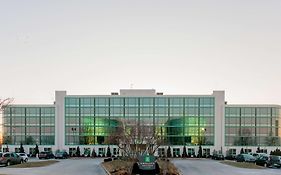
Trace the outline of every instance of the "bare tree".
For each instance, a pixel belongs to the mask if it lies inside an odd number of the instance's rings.
[[[4,112],[4,109],[14,100],[11,98],[7,98],[5,99],[0,99],[0,118],[1,116],[0,121],[0,130],[3,131],[2,126],[3,124],[2,119],[2,115],[1,117],[3,110]],[[3,136],[1,132],[0,139],[0,148],[2,148],[3,138]]]
[[[137,120],[127,120],[123,119],[119,121],[120,125],[116,128],[115,132],[111,133],[107,138],[105,142],[104,143],[117,145],[122,152],[123,152],[125,156],[132,158],[136,158],[138,156],[137,155],[146,153],[150,154],[154,154],[158,147],[162,145],[164,143],[164,139],[162,139],[161,134],[156,131],[155,126],[148,124],[143,121]]]
[[[251,130],[249,128],[245,128],[239,131],[239,135],[238,139],[234,141],[234,145],[245,146],[251,145],[253,143],[252,134]]]
[[[266,142],[268,146],[275,146],[280,144],[279,141],[278,137],[273,135],[273,133],[271,130],[269,134],[267,138],[266,136]]]
[[[0,100],[0,110],[1,112],[14,100],[11,98],[7,98],[3,100],[1,98]]]

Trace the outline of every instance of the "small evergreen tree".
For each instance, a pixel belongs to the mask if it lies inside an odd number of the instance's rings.
[[[240,154],[244,154],[244,149],[242,148],[241,147]]]
[[[81,155],[80,150],[79,145],[76,150],[76,156],[79,157],[80,157],[80,153]]]
[[[278,148],[275,150],[270,152],[270,156],[271,155],[281,156],[281,152]]]
[[[198,156],[200,159],[202,156],[202,149],[201,145],[199,145]]]
[[[256,153],[260,153],[261,151],[260,152],[260,147],[258,147]]]
[[[7,152],[9,152],[9,148],[7,144],[6,151]]]
[[[20,153],[25,153],[22,142],[20,145]]]
[[[106,156],[108,157],[111,157],[112,154],[111,153],[110,147],[108,145],[107,150]]]
[[[167,157],[170,157],[168,158],[172,157],[171,153],[171,150],[170,145],[167,150]]]
[[[182,157],[185,158],[188,156],[187,153],[185,145],[183,148],[183,152]]]
[[[39,148],[37,143],[34,150],[35,154],[35,157],[38,153],[39,155]]]
[[[97,156],[95,150],[95,148],[93,148],[92,153],[92,157],[96,157]]]

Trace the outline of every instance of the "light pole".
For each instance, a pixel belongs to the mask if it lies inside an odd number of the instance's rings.
[[[201,144],[201,145],[205,145],[206,138],[205,140],[205,138],[206,128],[201,128],[202,132],[201,141],[200,140]]]
[[[75,143],[75,137],[74,133],[76,130],[76,128],[74,127],[72,127],[71,130],[73,134],[73,146]]]
[[[12,128],[13,132],[14,133],[12,133],[14,137],[13,140],[15,146],[16,144],[16,136],[15,129],[16,131],[15,127]]]

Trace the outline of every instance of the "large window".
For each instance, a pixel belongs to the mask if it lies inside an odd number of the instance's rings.
[[[8,144],[13,144],[17,145],[21,144],[32,145],[36,144],[45,145],[53,145],[55,138],[55,107],[47,107],[19,106],[21,107],[13,106],[4,109],[10,112],[4,114],[4,142]]]
[[[255,145],[262,146],[277,146],[281,145],[281,140],[278,134],[281,128],[280,128],[279,122],[275,123],[281,119],[276,114],[279,108],[273,107],[240,107],[234,106],[236,107],[226,107],[225,118],[225,134],[226,146],[257,146]]]
[[[213,145],[214,141],[214,97],[166,97],[162,96],[152,97],[102,97],[98,96],[94,97],[74,97],[72,96],[65,99],[65,107],[66,143],[70,145],[75,144],[106,144],[107,137],[114,132],[114,127],[117,127],[123,123],[129,128],[138,125],[143,128],[152,128],[151,130],[161,136],[166,144],[193,145],[204,144]]]

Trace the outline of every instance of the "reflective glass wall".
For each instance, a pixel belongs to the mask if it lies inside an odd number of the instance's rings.
[[[4,114],[4,118],[3,123],[4,129],[3,144],[17,145],[21,144],[28,145],[36,145],[34,144],[43,145],[54,145],[55,137],[55,107],[21,107],[12,106],[5,108]]]
[[[127,130],[132,132],[137,125],[140,129],[141,127],[141,132],[152,132],[160,138],[167,145],[214,145],[214,97],[168,97],[164,96],[154,97],[120,97],[116,96],[108,97],[83,97],[67,96],[65,99],[65,126],[66,130],[65,135],[66,141],[66,145],[91,145],[104,144],[108,137],[115,133],[121,125],[125,125]]]
[[[281,120],[280,113],[280,109],[276,107],[225,107],[225,134],[226,146],[280,146],[281,142],[280,141],[280,128],[281,130],[280,121]]]

